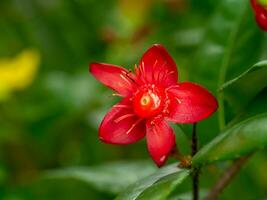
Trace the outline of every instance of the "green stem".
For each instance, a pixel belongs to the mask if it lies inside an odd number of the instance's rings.
[[[191,143],[192,147],[191,145],[192,152],[191,153],[192,157],[197,153],[198,147],[197,140],[196,127],[196,123],[193,124],[192,135],[192,145]]]
[[[226,122],[225,124],[225,119],[224,104],[224,97],[223,93],[219,93],[217,97],[218,97],[218,102],[219,106],[218,113],[218,119],[220,130],[222,130],[225,126]]]
[[[199,173],[200,169],[198,168],[193,168],[192,182],[193,186],[193,200],[198,200],[199,198]],[[196,129],[196,125],[198,124],[194,123],[193,125],[192,136],[192,144],[191,148],[192,150],[191,155],[192,157],[197,153],[198,149],[198,143]]]
[[[226,46],[222,60],[222,62],[218,80],[218,88],[220,88],[225,81],[227,73],[228,65],[229,67],[234,47],[235,44],[236,46],[236,40],[239,34],[239,28],[244,16],[248,9],[248,5],[245,3],[244,3],[242,8],[239,8],[243,10],[242,11],[236,20],[238,25],[233,27],[230,31],[230,34]],[[221,131],[225,126],[225,122],[224,103],[224,95],[222,92],[218,92],[217,94],[219,106],[218,113],[218,120]]]
[[[215,185],[208,194],[205,200],[215,200],[217,199],[219,195],[224,189],[231,181],[239,171],[241,168],[243,166],[250,156],[250,155],[246,157],[242,157],[234,161],[232,165],[226,170]]]

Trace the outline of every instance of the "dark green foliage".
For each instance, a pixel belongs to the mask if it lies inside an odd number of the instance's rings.
[[[114,146],[103,144],[99,141],[97,134],[98,125],[106,112],[120,98],[114,97],[88,73],[88,63],[94,61],[112,63],[130,68],[139,61],[143,51],[154,43],[162,43],[174,58],[178,66],[180,81],[190,80],[201,84],[209,89],[218,98],[220,106],[217,114],[197,125],[197,132],[200,142],[200,151],[193,159],[193,165],[202,166],[201,193],[203,197],[228,165],[228,161],[254,152],[255,156],[249,162],[236,179],[224,192],[220,199],[236,199],[236,193],[240,199],[262,199],[267,197],[266,155],[267,135],[267,63],[267,38],[256,25],[248,0],[214,0],[128,1],[122,5],[121,0],[98,1],[94,0],[0,0],[0,58],[13,57],[25,48],[36,48],[41,53],[41,65],[31,86],[22,91],[13,92],[7,100],[0,102],[0,199],[10,200],[14,199],[67,200],[76,199],[109,200],[117,196],[117,200],[154,199],[186,200],[191,198],[191,185],[188,180],[191,170],[177,168],[177,162],[158,170],[154,168],[152,161],[135,161],[149,158],[144,141],[128,146]],[[189,154],[191,125],[180,125],[175,129],[179,146],[183,153]],[[175,162],[171,158],[169,163]]]

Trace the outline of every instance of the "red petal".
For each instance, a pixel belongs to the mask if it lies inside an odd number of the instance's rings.
[[[134,87],[133,81],[132,81],[126,76],[131,76],[131,77],[135,76],[132,73],[121,67],[113,65],[102,63],[91,63],[89,69],[89,70],[95,77],[97,79],[100,81],[105,85],[116,91],[122,95],[125,96],[132,94],[132,92],[135,86]]]
[[[117,144],[130,144],[135,142],[141,139],[145,136],[145,124],[143,120],[137,117],[134,113],[128,100],[127,99],[123,99],[122,101],[117,104],[107,113],[102,122],[99,129],[99,138],[106,143]]]
[[[261,10],[259,3],[258,5],[257,0],[250,0],[251,5],[254,11],[255,12],[257,12],[260,8]]]
[[[177,85],[168,89],[169,94],[171,102],[169,109],[170,112],[167,118],[171,121],[178,123],[193,123],[204,119],[210,116],[214,112],[215,112],[218,106],[217,100],[215,98],[209,91],[202,87],[196,84],[188,82],[177,84]]]
[[[258,12],[260,13],[256,13],[256,17],[255,15],[256,21],[259,26],[263,31],[267,31],[267,11],[265,15],[263,12]]]
[[[261,5],[256,1],[258,0],[250,0],[252,7],[256,15],[257,14],[262,14],[267,15],[267,8]]]
[[[155,44],[145,52],[140,62],[139,67],[136,72],[141,81],[145,82],[154,83],[161,83],[165,86],[170,85],[177,83],[178,77],[178,73],[177,68],[175,63],[164,47],[161,45]]]
[[[173,130],[164,120],[160,120],[160,121],[152,125],[150,122],[147,122],[147,131],[146,135],[147,139],[147,144],[148,150],[150,154],[154,161],[157,165],[159,167],[163,166],[172,150],[175,145],[175,136],[173,132]]]

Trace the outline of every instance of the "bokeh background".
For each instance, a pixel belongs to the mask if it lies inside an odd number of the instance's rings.
[[[113,199],[116,194],[112,191],[105,191],[91,183],[76,178],[43,178],[47,170],[52,170],[83,166],[88,167],[102,165],[115,161],[127,161],[147,159],[150,166],[144,174],[156,170],[147,152],[145,140],[129,146],[113,146],[104,144],[99,141],[97,135],[97,128],[106,111],[120,98],[112,96],[112,92],[95,80],[88,72],[88,63],[94,61],[98,61],[116,64],[131,69],[139,60],[146,49],[154,43],[160,43],[164,45],[177,62],[180,80],[190,80],[203,84],[216,95],[216,88],[209,78],[201,76],[201,72],[193,58],[203,39],[206,25],[216,10],[219,1],[209,0],[202,1],[196,0],[78,0],[0,0],[0,199],[7,200],[29,200],[33,199],[48,200],[58,199],[71,200],[89,199],[102,200]],[[267,166],[266,151],[256,153],[229,187],[224,192],[221,199],[235,199],[237,194],[239,199],[262,199],[267,196]],[[200,123],[199,128],[200,145],[204,145],[219,132],[216,113],[213,117]],[[207,190],[228,164],[224,162],[203,169],[201,181],[202,191]],[[180,134],[180,128],[176,126],[177,142],[183,153],[189,154],[191,125],[183,125],[186,135]],[[189,179],[180,189],[174,192],[172,199],[187,199],[191,186]],[[251,48],[262,48],[260,38],[256,37]],[[248,11],[248,19],[253,22],[252,11]],[[253,24],[253,28],[261,34],[259,29]],[[181,198],[175,197],[176,194],[184,194]],[[96,174],[95,179],[101,179],[101,175]],[[248,56],[248,65],[253,63]],[[224,26],[223,22],[216,25]],[[123,176],[128,176],[126,171]]]

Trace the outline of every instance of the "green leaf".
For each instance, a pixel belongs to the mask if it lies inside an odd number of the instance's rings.
[[[156,168],[151,162],[147,161],[119,161],[97,166],[89,167],[79,167],[62,169],[56,170],[52,170],[48,171],[43,174],[43,178],[48,179],[61,179],[70,178],[82,181],[90,185],[98,190],[116,194],[120,192],[124,189],[129,185],[144,177],[149,175],[155,172]]]
[[[118,200],[146,200],[144,199],[151,200],[149,199],[158,200],[162,200],[166,198],[185,178],[189,176],[190,172],[190,170],[177,167],[177,163],[162,168],[152,175],[145,178],[141,180],[130,186],[115,199]]]
[[[207,25],[203,40],[200,44],[193,59],[192,67],[192,72],[190,75],[193,80],[199,82],[215,92],[219,86],[223,84],[225,80],[229,80],[241,73],[257,62],[260,56],[262,49],[261,47],[263,38],[263,34],[261,33],[256,25],[249,1],[233,0],[223,0],[218,2],[217,9],[208,22]]]
[[[193,198],[192,191],[190,191],[185,193],[184,193],[173,196],[167,199],[170,200],[192,200]],[[199,199],[203,199],[207,196],[208,190],[202,189],[200,189],[199,192]]]
[[[246,71],[237,77],[229,81],[222,85],[222,86],[219,90],[220,92],[224,92],[225,99],[229,102],[229,104],[235,108],[239,111],[243,109],[263,88],[267,87],[267,60],[257,63],[250,68]]]
[[[231,127],[224,131],[218,136],[208,144],[201,149],[193,158],[192,162],[193,166],[197,166],[206,164],[221,160],[226,160],[235,159],[242,156],[250,154],[250,153],[267,147],[267,113],[263,113],[265,114],[258,115],[241,122],[241,123],[235,125],[235,126]]]
[[[215,12],[208,22],[206,30],[202,41],[192,60],[191,67],[189,74],[192,81],[197,82],[205,86],[210,90],[215,93],[222,84],[243,72],[259,60],[262,52],[263,39],[263,35],[256,25],[249,1],[235,0],[223,0],[219,1]],[[219,104],[218,113],[218,117],[219,125],[221,129],[225,126],[225,114],[223,98],[223,93],[217,94]]]
[[[147,189],[142,193],[140,195],[137,199],[140,200],[144,200],[148,199],[159,200],[166,199],[170,194],[176,187],[178,185],[183,182],[184,178],[189,174],[185,173],[181,174],[182,173],[175,173],[177,174],[172,174],[168,175],[160,180],[160,181],[155,183],[152,187],[150,187]]]
[[[252,99],[246,107],[237,115],[236,115],[234,119],[227,124],[228,127],[232,126],[239,122],[243,121],[247,119],[260,114],[267,113],[267,108],[266,104],[267,100],[267,87],[264,89],[259,93],[258,93],[256,97]]]

